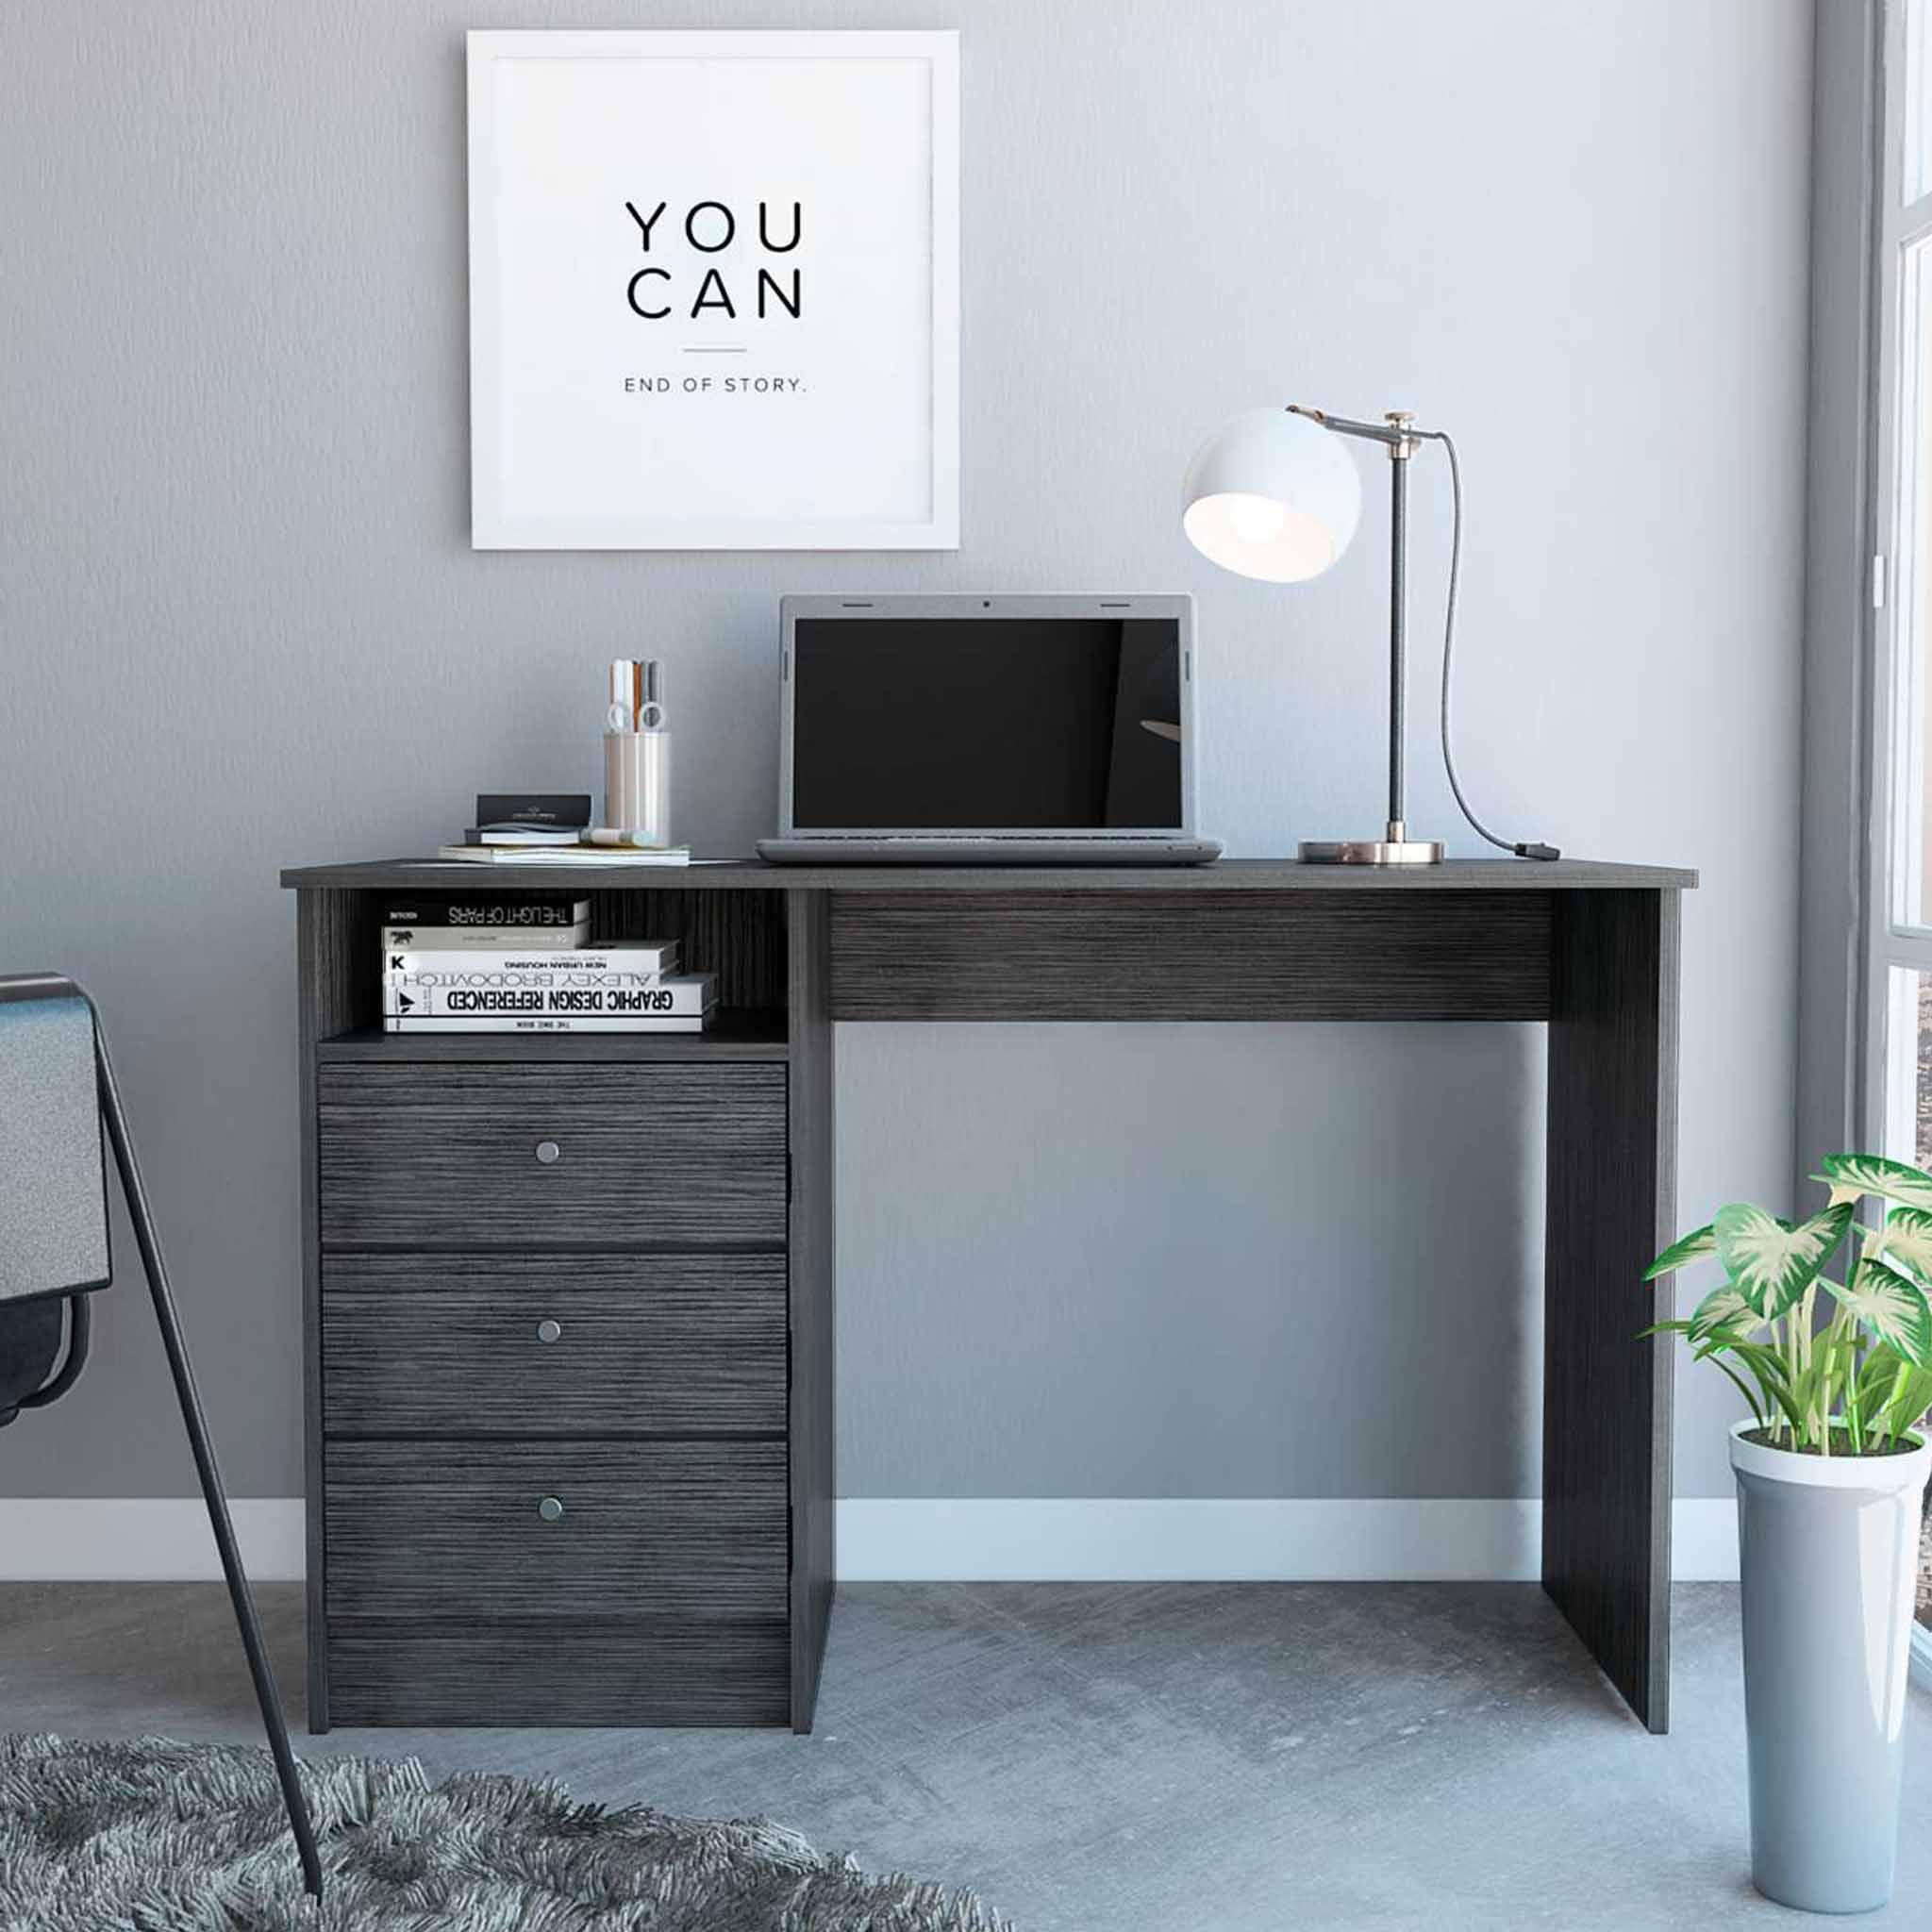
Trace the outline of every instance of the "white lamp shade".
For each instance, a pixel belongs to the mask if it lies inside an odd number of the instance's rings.
[[[1357,464],[1340,438],[1308,418],[1279,408],[1260,408],[1238,416],[1198,451],[1188,470],[1183,493],[1183,525],[1189,540],[1210,560],[1241,575],[1275,582],[1300,581],[1319,575],[1339,559],[1355,534],[1360,517],[1361,485]]]

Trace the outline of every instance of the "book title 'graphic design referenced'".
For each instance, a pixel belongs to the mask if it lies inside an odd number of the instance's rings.
[[[774,268],[760,261],[748,284],[744,256],[754,244],[749,232],[741,237],[741,222],[727,204],[708,198],[691,204],[680,223],[665,224],[668,203],[659,199],[647,214],[634,200],[624,203],[644,256],[663,255],[678,235],[701,257],[720,257],[738,250],[729,263],[707,262],[694,285],[659,261],[650,261],[631,274],[626,286],[627,306],[638,318],[654,322],[675,317],[695,321],[710,316],[730,320],[799,319],[803,311],[802,270],[796,263]],[[788,235],[782,207],[774,217],[771,205],[761,199],[757,205],[755,247],[767,257],[786,256],[799,249],[803,229],[801,203],[791,203]]]

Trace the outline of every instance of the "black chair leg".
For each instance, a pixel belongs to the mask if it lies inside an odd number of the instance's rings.
[[[225,1497],[105,1044],[96,1026],[96,1050],[101,1105],[214,1535],[308,1891],[319,1899],[323,1892],[322,1865],[291,1745],[281,1701],[236,1543]]]

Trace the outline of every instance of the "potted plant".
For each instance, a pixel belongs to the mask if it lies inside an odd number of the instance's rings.
[[[1733,1204],[1657,1257],[1646,1280],[1712,1258],[1725,1276],[1686,1317],[1643,1331],[1683,1333],[1696,1359],[1712,1361],[1737,1384],[1752,1412],[1729,1435],[1739,1502],[1754,1884],[1766,1897],[1804,1910],[1841,1913],[1874,1910],[1890,1897],[1897,1836],[1904,1720],[1922,1501],[1932,1464],[1932,1447],[1916,1431],[1932,1400],[1932,1175],[1874,1156],[1839,1155],[1822,1162],[1829,1204],[1796,1226],[1750,1205]],[[1825,1273],[1849,1235],[1841,1281]],[[1870,1197],[1877,1210],[1861,1224],[1857,1208]]]

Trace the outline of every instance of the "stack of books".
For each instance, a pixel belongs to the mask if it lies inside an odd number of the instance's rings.
[[[590,824],[591,804],[590,794],[478,793],[475,808],[476,824],[465,830],[462,842],[465,849],[482,846],[508,847],[575,844],[584,837]]]
[[[581,865],[689,866],[690,847],[650,843],[645,834],[591,827],[590,794],[489,793],[476,795],[476,824],[465,830],[462,842],[439,847],[439,859],[486,864],[569,866]]]
[[[598,830],[565,841],[494,841],[440,847],[436,856],[441,861],[553,867],[588,866],[685,867],[692,863],[689,847],[645,846],[630,842],[632,834]]]
[[[703,1032],[715,1009],[715,982],[709,974],[679,974],[677,942],[664,940],[594,949],[589,945],[589,901],[553,892],[417,895],[384,907],[382,969],[384,1028],[389,1032]]]

